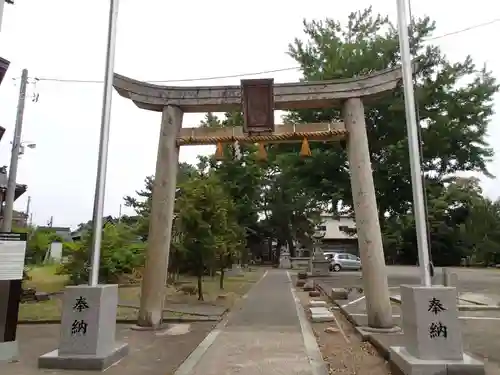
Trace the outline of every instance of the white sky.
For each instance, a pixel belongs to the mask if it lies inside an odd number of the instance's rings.
[[[138,80],[165,80],[229,75],[277,69],[296,65],[286,54],[288,43],[302,34],[302,19],[332,17],[344,19],[349,12],[373,5],[375,11],[386,13],[395,20],[396,2],[384,0],[353,0],[346,2],[326,0],[284,1],[255,0],[241,3],[227,0],[198,1],[121,0],[115,71]],[[34,224],[45,225],[52,215],[56,226],[73,226],[92,217],[103,84],[42,82],[29,86],[29,93],[39,92],[39,103],[26,102],[22,140],[38,144],[35,150],[28,149],[20,161],[17,181],[28,185],[28,192],[16,202],[16,210],[25,210],[27,197],[31,195]],[[102,80],[103,76],[109,0],[16,0],[16,6],[6,6],[0,38],[0,55],[12,62],[9,72],[0,89],[0,124],[8,129],[0,146],[0,165],[9,164],[19,85],[11,78],[20,77],[22,68],[28,68],[30,77],[52,77],[65,79]],[[105,214],[118,215],[123,196],[143,187],[144,176],[154,174],[160,114],[140,110],[131,102],[114,93],[112,113],[105,210]],[[437,34],[444,34],[496,18],[492,0],[476,0],[473,7],[469,2],[419,0],[413,2],[413,13],[417,15],[429,14],[437,23]],[[451,59],[461,59],[470,53],[479,67],[485,62],[496,73],[500,73],[500,55],[491,43],[491,36],[500,32],[500,23],[490,25],[436,41]],[[210,147],[182,147],[181,161],[195,162],[197,153],[208,153]],[[294,81],[300,76],[294,70],[262,76],[273,76],[277,82]],[[483,186],[488,196],[497,197],[500,191],[494,180],[485,180]],[[240,77],[199,82],[195,84],[239,84]],[[196,126],[203,115],[186,114],[183,126]],[[496,114],[490,126],[490,135],[498,140],[500,131],[497,125],[500,118]],[[500,157],[489,167],[493,174],[500,175]],[[499,142],[492,142],[499,154]]]

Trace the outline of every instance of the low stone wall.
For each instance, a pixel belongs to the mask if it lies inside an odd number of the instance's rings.
[[[309,267],[311,257],[292,257],[290,258],[291,262],[291,268],[294,269],[308,269]]]

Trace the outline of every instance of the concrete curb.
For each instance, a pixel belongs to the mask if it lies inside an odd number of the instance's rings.
[[[298,319],[301,329],[304,344],[311,368],[313,375],[328,375],[328,370],[323,359],[323,357],[318,345],[315,335],[307,317],[306,312],[295,292],[295,288],[293,285],[293,280],[289,272],[287,270],[287,275],[290,282],[290,291],[294,300]]]

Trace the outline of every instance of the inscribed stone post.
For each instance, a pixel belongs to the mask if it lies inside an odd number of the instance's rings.
[[[452,287],[437,286],[431,287],[402,285],[401,289],[403,330],[405,334],[406,349],[409,353],[417,358],[428,360],[436,359],[445,360],[460,360],[463,356],[463,349],[460,324],[458,319],[457,296],[456,288]]]
[[[59,349],[55,350],[44,355],[39,358],[39,367],[44,368],[69,369],[84,369],[103,370],[123,357],[128,353],[128,345],[115,342],[117,308],[118,300],[118,290],[117,285],[102,285],[94,286],[80,285],[67,287],[64,295],[61,324]]]

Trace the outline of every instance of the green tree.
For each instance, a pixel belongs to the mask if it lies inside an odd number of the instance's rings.
[[[134,209],[136,213],[137,217],[133,226],[135,229],[135,233],[146,242],[149,230],[149,219],[151,211],[152,197],[154,182],[154,176],[147,176],[144,181],[145,185],[144,189],[136,191],[137,197],[129,196],[124,196],[125,205]],[[187,163],[179,163],[177,181],[178,186],[196,174],[195,167]]]
[[[212,264],[218,252],[223,259],[231,250],[233,230],[235,221],[233,216],[234,210],[234,204],[224,189],[222,184],[214,174],[201,172],[197,178],[192,178],[181,185],[179,195],[176,201],[176,225],[180,234],[180,243],[185,252],[187,261],[192,267],[198,279],[198,299],[203,301],[203,276],[208,265]]]
[[[26,262],[27,264],[38,265],[43,263],[52,242],[63,242],[61,237],[54,232],[53,231],[37,229],[36,227],[29,227],[27,228],[21,228],[14,230],[20,232],[25,232],[27,233]]]
[[[103,229],[101,245],[101,251],[99,275],[100,282],[111,283],[119,282],[122,275],[132,275],[134,271],[144,265],[144,254],[145,244],[137,240],[136,234],[125,224],[120,223],[116,224],[106,224]],[[90,259],[90,252],[92,237],[92,232],[86,232],[81,241],[75,243],[68,248],[68,261],[61,265],[59,273],[69,275],[72,283],[77,284],[88,282]]]
[[[420,62],[420,68],[416,76],[416,98],[419,110],[423,147],[423,168],[428,178],[428,185],[442,185],[442,181],[449,175],[464,171],[481,173],[490,176],[486,166],[494,154],[486,139],[487,126],[492,115],[493,97],[498,90],[498,86],[490,71],[485,68],[478,69],[469,56],[460,62],[451,62],[437,47],[425,42],[434,33],[435,25],[429,18],[413,19],[410,32],[410,42],[412,53]],[[348,78],[394,67],[400,63],[398,38],[396,28],[386,16],[376,14],[369,8],[362,11],[351,13],[345,24],[333,19],[321,21],[304,22],[305,38],[295,40],[289,47],[289,54],[302,66],[303,80],[308,81]],[[412,195],[402,90],[398,89],[393,95],[388,95],[376,102],[364,104],[377,199],[382,225],[393,230],[407,221],[406,216],[411,210]],[[351,211],[352,202],[346,153],[340,144],[319,144],[313,150],[313,157],[308,161],[294,165],[296,181],[319,201],[326,201],[332,210]],[[303,110],[291,112],[286,120],[290,122],[321,122],[342,120],[340,110],[334,108],[325,110]],[[299,148],[287,145],[277,147],[283,154],[292,150],[295,155]],[[431,225],[431,232],[443,227]],[[387,238],[386,243],[396,239]],[[429,206],[436,203],[429,200]]]

